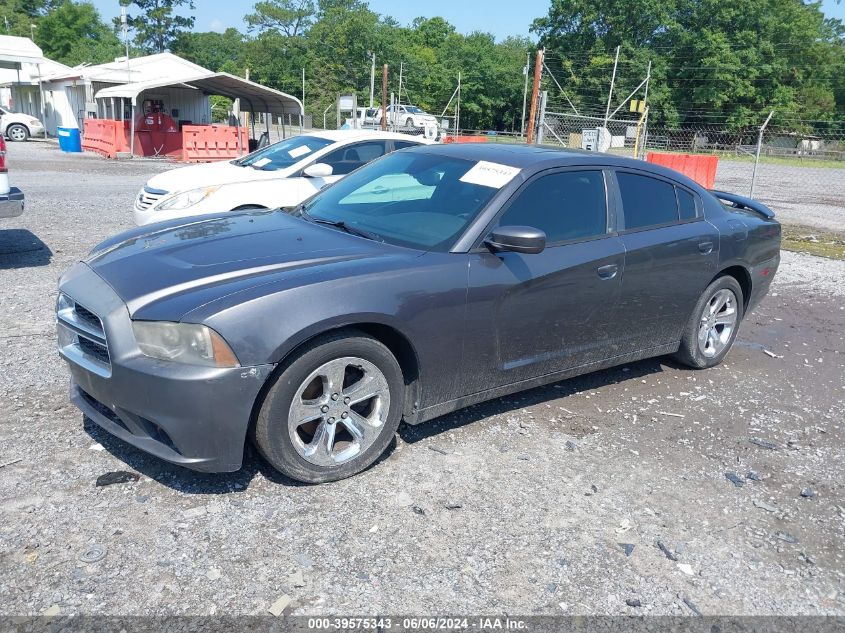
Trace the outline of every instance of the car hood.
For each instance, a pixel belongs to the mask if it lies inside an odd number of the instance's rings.
[[[187,191],[198,188],[209,186],[285,178],[289,170],[269,171],[264,171],[248,167],[242,167],[235,165],[228,161],[196,165],[171,170],[157,175],[148,181],[147,187],[153,189],[174,193]]]
[[[310,223],[280,211],[259,211],[156,224],[122,234],[98,246],[85,262],[125,301],[133,318],[176,320],[193,309],[234,292],[266,282],[272,276],[301,274],[359,259],[387,257],[406,250],[347,234],[335,229]],[[162,304],[167,304],[167,315],[162,316]]]

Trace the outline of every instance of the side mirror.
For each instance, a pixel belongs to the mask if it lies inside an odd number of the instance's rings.
[[[515,252],[525,254],[540,254],[546,249],[546,235],[542,230],[524,226],[507,226],[494,229],[485,242],[492,250],[498,252]]]
[[[316,163],[306,168],[303,172],[304,176],[311,178],[323,178],[332,176],[333,172],[333,167],[324,163]]]

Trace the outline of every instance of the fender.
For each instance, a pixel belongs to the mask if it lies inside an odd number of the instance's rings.
[[[308,341],[327,332],[346,327],[373,325],[379,325],[388,327],[399,333],[409,344],[414,352],[418,364],[419,358],[412,337],[404,328],[405,324],[390,315],[379,313],[360,313],[356,314],[347,314],[330,317],[308,326],[299,331],[280,344],[275,350],[272,356],[272,363],[276,365],[281,364],[294,351]]]

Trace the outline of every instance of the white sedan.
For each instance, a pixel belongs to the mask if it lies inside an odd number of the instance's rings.
[[[134,220],[139,225],[179,218],[236,210],[288,207],[301,203],[326,186],[335,182],[359,167],[393,151],[428,143],[425,139],[402,134],[367,130],[340,130],[311,133],[287,139],[237,160],[184,167],[159,174],[150,180],[135,199]]]

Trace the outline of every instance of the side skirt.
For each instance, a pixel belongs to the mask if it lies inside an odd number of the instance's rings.
[[[596,362],[494,388],[466,396],[417,411],[411,416],[406,415],[404,420],[407,424],[416,425],[478,403],[509,395],[515,393],[616,366],[644,359],[675,353],[679,348],[679,343],[660,346],[637,352],[619,356]]]

